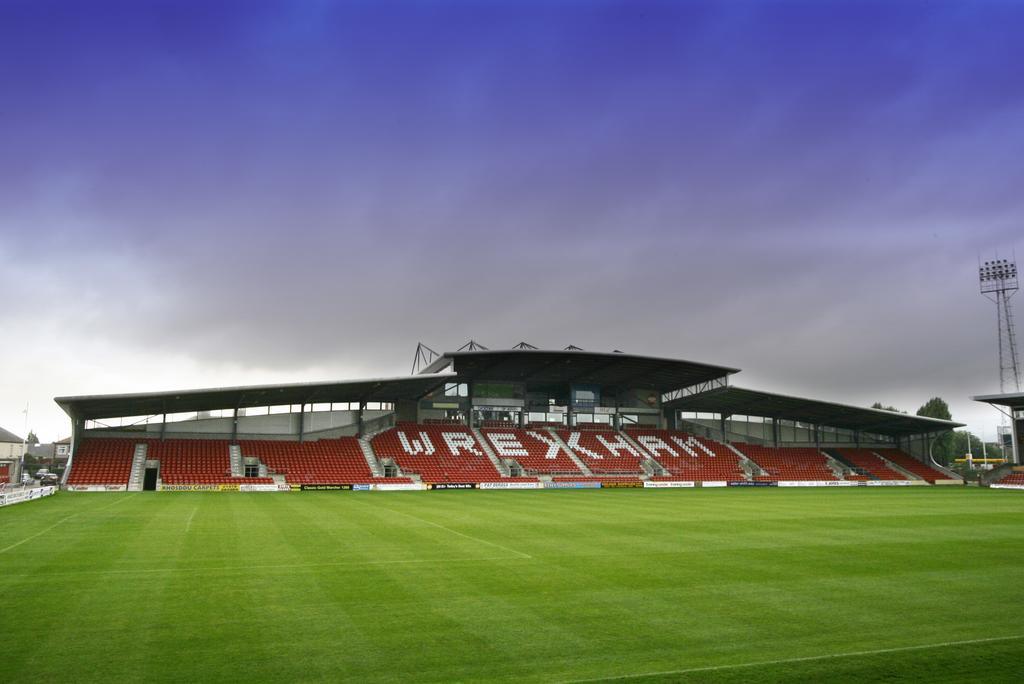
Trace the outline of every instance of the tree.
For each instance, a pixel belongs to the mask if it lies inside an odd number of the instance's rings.
[[[939,397],[932,397],[917,411],[916,416],[935,418],[945,420],[952,420],[952,418],[948,404],[944,400]]]
[[[34,446],[39,444],[39,440],[37,436],[34,432],[34,430],[30,430],[26,439],[26,443]]]
[[[952,458],[964,458],[968,452],[968,437],[969,433],[965,431],[957,431],[952,434],[951,445]],[[986,458],[988,450],[986,446],[977,436],[970,434],[970,451],[976,459]]]
[[[935,439],[932,449],[932,455],[936,461],[946,464],[959,455],[954,453],[953,433],[946,433]],[[932,397],[915,414],[919,416],[947,420],[953,420],[948,404],[939,397]]]
[[[897,413],[906,413],[892,406],[885,406],[880,402],[876,402],[870,407],[873,409],[884,410]]]

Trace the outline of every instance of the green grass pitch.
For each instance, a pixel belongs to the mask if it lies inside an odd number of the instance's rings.
[[[243,494],[231,493],[70,494],[0,509],[0,642],[3,646],[0,681],[568,681],[625,677],[632,681],[737,682],[818,681],[1024,681],[1024,492],[935,487],[904,489],[761,489]]]

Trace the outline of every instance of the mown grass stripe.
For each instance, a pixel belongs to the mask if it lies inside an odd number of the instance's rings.
[[[563,680],[561,684],[583,684],[593,682],[621,681],[654,677],[661,677],[719,671],[763,667],[837,659],[878,655],[972,645],[1020,640],[1024,639],[1024,634],[941,642],[908,646],[825,654],[809,656],[726,664],[669,670],[625,674],[604,677],[580,679]]]

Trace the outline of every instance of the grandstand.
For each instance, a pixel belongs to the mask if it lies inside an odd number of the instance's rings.
[[[1003,451],[1003,455],[1009,462],[1009,466],[1024,463],[1024,454],[1022,454],[1024,442],[1024,392],[1007,393],[977,396],[971,397],[976,401],[988,404],[998,410],[1004,420],[1009,424],[1007,430],[1000,430],[999,437]]]
[[[738,369],[682,360],[570,350],[550,351],[524,348],[494,351],[477,348],[439,355],[411,376],[350,381],[57,398],[73,422],[73,454],[65,485],[77,490],[351,488],[408,489],[438,486],[538,487],[566,485],[640,486],[673,483],[698,485],[958,483],[958,477],[928,461],[933,438],[957,423],[737,388],[728,382]]]

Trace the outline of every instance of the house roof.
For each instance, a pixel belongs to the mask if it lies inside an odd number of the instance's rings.
[[[20,437],[9,431],[1,427],[0,428],[0,442],[5,443],[22,443],[23,441],[22,437]]]

